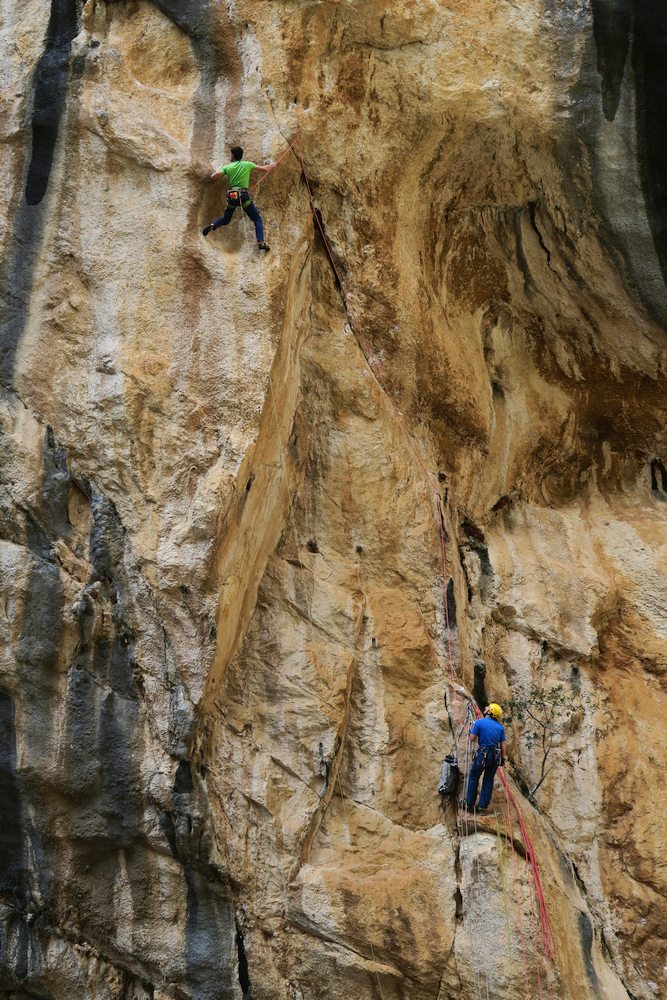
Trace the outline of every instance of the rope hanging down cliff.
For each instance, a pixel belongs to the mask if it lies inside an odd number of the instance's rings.
[[[361,350],[373,376],[378,383],[395,414],[408,444],[433,491],[440,543],[443,568],[444,610],[448,648],[448,660],[451,677],[456,678],[451,638],[451,628],[447,598],[448,584],[448,572],[446,550],[446,532],[444,520],[443,499],[434,479],[409,432],[400,410],[389,391],[381,373],[373,362],[369,343],[357,327],[357,319],[345,284],[338,268],[322,222],[321,215],[315,204],[311,183],[299,147],[299,134],[290,146],[299,163],[307,190],[311,211],[321,237],[324,249],[336,279],[345,311],[350,321],[350,328]]]
[[[382,390],[393,410],[419,466],[433,490],[443,569],[444,611],[449,669],[453,680],[457,675],[454,660],[451,623],[449,618],[448,599],[449,580],[446,549],[447,537],[444,520],[443,498],[403,419],[403,415],[390,393],[380,371],[374,363],[369,343],[357,326],[357,320],[346,285],[342,277],[326,234],[319,210],[315,204],[311,183],[299,146],[298,134],[286,152],[291,149],[299,163],[307,190],[311,211],[327,257],[336,280],[351,330],[363,354],[370,371]],[[508,805],[507,816],[511,828],[510,804],[516,815],[526,852],[527,862],[531,870],[533,887],[538,903],[541,948],[546,961],[554,961],[553,937],[536,854],[516,799],[510,788],[504,770],[498,769]],[[538,956],[535,952],[539,997],[542,998],[542,987]],[[519,925],[525,969],[525,946],[521,916],[519,911]],[[479,718],[482,714],[476,704],[473,709]],[[526,970],[526,996],[530,996]],[[513,837],[511,833],[509,837],[514,857]],[[548,977],[550,998],[552,994],[551,985]],[[534,914],[531,893],[531,912]]]

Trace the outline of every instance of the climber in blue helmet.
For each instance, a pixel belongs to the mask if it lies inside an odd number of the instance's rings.
[[[211,174],[211,179],[217,179],[221,176],[225,176],[228,182],[227,201],[227,206],[223,215],[204,227],[203,232],[204,237],[221,226],[226,226],[230,221],[237,207],[241,207],[243,212],[254,222],[258,249],[262,251],[269,251],[269,246],[264,240],[264,232],[262,219],[248,191],[250,176],[254,169],[265,174],[274,168],[275,164],[259,165],[243,159],[243,149],[239,146],[231,146],[232,161]]]
[[[501,707],[495,703],[490,703],[485,710],[483,718],[477,719],[470,732],[470,740],[479,742],[479,747],[471,766],[468,782],[466,799],[461,802],[462,808],[474,809],[477,798],[479,780],[483,773],[482,787],[477,811],[485,811],[491,799],[495,774],[498,766],[504,766],[506,753],[505,730],[501,722],[503,713]]]

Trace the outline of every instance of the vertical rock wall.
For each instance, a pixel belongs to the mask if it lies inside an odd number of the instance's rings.
[[[662,81],[666,24],[656,5],[622,0],[515,2],[233,0],[7,3],[2,7],[2,282],[0,560],[0,997],[60,1000],[332,1000],[558,997],[652,998],[664,994],[664,840],[667,496]],[[559,685],[581,709],[559,736],[540,790],[541,758],[517,722],[510,729],[509,791],[520,804],[525,830],[496,788],[496,817],[466,825],[436,797],[437,771],[462,722],[466,689],[504,703],[536,682]],[[238,141],[255,162],[282,159],[256,192],[272,252],[259,258],[247,219],[202,239],[223,198],[208,174]],[[530,842],[536,851],[554,941],[546,951],[530,860]],[[448,563],[443,577],[438,498]]]

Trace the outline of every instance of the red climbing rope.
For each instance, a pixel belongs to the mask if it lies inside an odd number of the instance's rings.
[[[538,901],[541,935],[541,945],[546,960],[554,959],[554,944],[550,921],[542,884],[538,861],[520,809],[515,797],[509,786],[504,770],[499,770],[498,773],[505,790],[506,801],[511,804],[517,817],[522,838],[526,851],[527,860],[530,865],[535,893]],[[475,712],[478,718],[483,715],[475,705]],[[508,806],[507,815],[511,827],[511,818]],[[549,985],[550,995],[552,989]]]
[[[539,1000],[543,1000],[542,983],[542,978],[539,958],[535,944],[537,938],[536,917],[533,897],[534,893],[531,890],[530,895],[531,927],[532,929],[533,951],[534,962],[537,978]],[[534,885],[530,888],[534,889]]]
[[[514,898],[517,917],[517,926],[519,933],[522,961],[526,994],[527,1000],[531,1000],[531,996],[528,975],[528,966],[526,958],[526,950],[521,907],[521,902],[519,897],[517,872],[516,851],[514,845],[514,832],[512,822],[508,793],[508,788],[505,783],[506,803],[506,820],[508,833],[508,837],[512,853],[512,867],[514,887]]]
[[[443,568],[445,622],[447,633],[449,666],[452,677],[456,676],[451,635],[452,630],[448,605],[448,575],[443,504],[439,489],[418,450],[406,426],[401,412],[390,393],[380,370],[373,360],[369,342],[357,327],[354,309],[321,220],[320,214],[315,204],[311,183],[299,147],[299,134],[283,155],[292,150],[299,163],[307,190],[311,211],[324,246],[325,252],[338,284],[344,308],[350,320],[350,327],[372,373],[389,402],[403,431],[413,453],[433,490],[435,498]],[[509,803],[513,808],[517,817],[530,868],[539,910],[542,949],[546,959],[553,959],[554,953],[553,937],[536,855],[517,801],[510,788],[506,777],[502,770],[498,772],[505,790],[508,820],[510,827],[510,841],[514,855],[514,848]],[[518,921],[522,942],[523,964],[526,977],[526,988],[529,995],[522,921],[519,907]],[[541,998],[541,979],[538,967],[538,986]],[[478,706],[474,706],[476,715],[481,716]]]
[[[500,778],[505,788],[506,796],[511,803],[517,816],[518,821],[527,856],[532,872],[536,895],[538,900],[541,929],[542,946],[546,958],[552,958],[554,953],[553,937],[541,879],[538,861],[522,815],[515,797],[510,788],[504,773],[499,771]]]

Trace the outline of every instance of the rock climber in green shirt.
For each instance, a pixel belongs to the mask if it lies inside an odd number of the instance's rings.
[[[276,165],[272,163],[262,166],[243,159],[243,149],[238,146],[231,146],[232,162],[222,167],[211,175],[211,179],[216,179],[222,175],[226,177],[229,185],[227,196],[227,206],[223,215],[204,227],[203,232],[204,237],[221,226],[226,226],[230,221],[236,208],[240,206],[245,213],[254,222],[258,249],[265,251],[270,249],[264,239],[263,223],[261,217],[248,192],[248,186],[252,170],[257,170],[263,173],[269,172]]]

